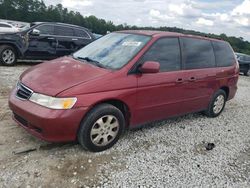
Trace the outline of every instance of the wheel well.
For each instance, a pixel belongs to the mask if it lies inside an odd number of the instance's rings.
[[[102,101],[98,103],[93,106],[94,108],[97,105],[105,103],[110,104],[114,106],[120,110],[123,114],[126,122],[126,127],[130,126],[129,125],[130,119],[130,112],[129,108],[123,101],[117,100],[113,99],[115,100],[110,100]]]
[[[21,55],[21,52],[19,50],[14,44],[8,43],[1,43],[0,46],[5,46],[3,45],[12,46],[10,47],[14,48],[14,49],[16,53],[18,59]]]
[[[220,88],[221,89],[224,91],[225,91],[227,99],[228,99],[229,93],[229,88],[225,86]]]

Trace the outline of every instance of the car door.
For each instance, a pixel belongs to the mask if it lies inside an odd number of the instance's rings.
[[[182,56],[184,68],[183,73],[185,81],[185,86],[182,91],[183,95],[185,96],[185,100],[182,101],[182,106],[180,110],[182,114],[204,110],[207,108],[211,97],[213,94],[217,86],[216,73],[217,70],[215,61],[215,57],[212,44],[210,40],[202,39],[187,37],[181,37],[180,39],[182,50]]]
[[[31,59],[50,59],[55,58],[56,52],[57,41],[54,35],[54,26],[51,24],[42,24],[44,25],[39,25],[31,30],[28,35],[28,48],[26,52],[25,53],[26,58]]]
[[[56,50],[56,54],[58,57],[66,55],[68,55],[74,52],[78,49],[78,45],[75,42],[78,40],[74,33],[74,29],[72,27],[68,26],[56,25],[55,28],[55,32],[58,43]]]
[[[142,57],[139,64],[142,64],[147,61],[155,61],[160,63],[160,73],[144,74],[138,75],[137,103],[136,114],[137,124],[149,121],[161,119],[180,114],[180,109],[182,105],[182,101],[186,98],[183,94],[183,90],[185,86],[183,75],[183,71],[181,69],[181,53],[178,38],[159,38]]]

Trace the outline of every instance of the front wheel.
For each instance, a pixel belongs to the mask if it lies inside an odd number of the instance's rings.
[[[220,89],[220,90],[217,91],[213,96],[209,104],[208,108],[205,112],[205,114],[209,117],[216,117],[220,115],[223,110],[225,106],[226,100],[226,95],[225,91]]]
[[[124,117],[122,113],[119,109],[112,105],[108,104],[100,104],[92,109],[87,115],[82,122],[79,129],[77,137],[78,137],[78,141],[81,145],[84,148],[91,151],[95,152],[99,152],[107,149],[113,146],[118,140],[124,129],[125,125],[125,121]]]
[[[250,76],[250,68],[249,70],[244,72],[245,77],[246,76]]]
[[[12,66],[16,64],[17,60],[17,55],[15,49],[11,46],[7,45],[3,45],[1,46],[0,47],[0,64],[7,66]]]

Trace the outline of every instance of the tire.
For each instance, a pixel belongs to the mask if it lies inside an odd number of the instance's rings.
[[[90,111],[82,121],[80,127],[78,131],[77,137],[78,141],[84,149],[94,152],[100,152],[105,150],[113,146],[118,140],[120,136],[123,132],[125,127],[125,119],[123,113],[119,109],[112,105],[104,103],[96,106]]]
[[[209,117],[216,117],[220,115],[224,108],[225,107],[227,95],[226,95],[225,91],[220,89],[220,90],[217,91],[213,96],[209,104],[208,108],[205,112],[205,115]],[[215,105],[217,104],[217,109]]]
[[[16,50],[11,46],[7,45],[3,45],[1,46],[0,47],[0,64],[6,66],[14,66],[16,64],[17,60],[17,55]]]
[[[250,68],[249,70],[244,72],[245,77],[246,76],[250,76]]]

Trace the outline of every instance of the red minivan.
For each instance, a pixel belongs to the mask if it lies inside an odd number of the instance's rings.
[[[97,40],[78,51],[71,56],[59,58],[33,67],[25,71],[21,76],[16,88],[10,93],[9,104],[10,108],[13,112],[13,117],[16,122],[32,134],[42,139],[52,142],[78,141],[84,148],[95,152],[102,151],[114,145],[125,128],[132,128],[150,122],[184,114],[203,111],[209,117],[217,117],[223,110],[226,102],[235,96],[239,72],[239,67],[231,46],[226,42],[219,40],[170,32],[150,31],[122,31],[109,34]]]

